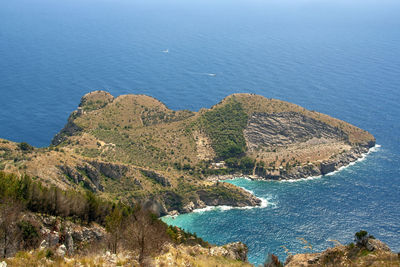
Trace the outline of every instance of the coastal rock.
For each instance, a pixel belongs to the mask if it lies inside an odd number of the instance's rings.
[[[203,189],[196,191],[201,201],[207,206],[218,206],[222,205],[239,207],[252,206],[257,206],[261,205],[261,200],[256,197],[250,193],[240,188],[234,188],[229,183],[224,185],[220,185],[216,190],[210,189]],[[236,198],[227,191],[230,190],[236,190],[232,192],[240,193],[240,197]],[[221,196],[221,192],[223,194],[225,192],[230,195]],[[231,187],[228,190],[227,187]]]
[[[183,209],[184,213],[188,213],[193,211],[196,207],[194,203],[192,201],[190,202],[183,207]]]
[[[329,173],[335,171],[336,163],[337,162],[322,162],[320,166],[321,174],[324,175]]]
[[[321,169],[316,166],[312,164],[307,164],[309,165],[301,166],[297,166],[292,169],[289,171],[281,171],[279,177],[278,175],[278,179],[289,180],[305,178],[309,177],[313,177],[321,175]],[[267,176],[267,180],[272,178]]]
[[[55,135],[51,142],[52,145],[56,146],[60,144],[66,140],[70,136],[72,136],[82,131],[82,128],[77,125],[74,123],[74,119],[80,114],[78,111],[74,111],[70,116],[67,123],[61,131]]]
[[[68,137],[75,135],[83,130],[83,129],[74,122],[77,117],[79,117],[89,111],[95,110],[103,107],[110,103],[114,100],[113,96],[107,92],[103,91],[94,91],[83,96],[79,105],[78,109],[72,112],[68,119],[67,123],[61,131],[55,135],[51,142],[52,145],[56,146],[67,140]]]

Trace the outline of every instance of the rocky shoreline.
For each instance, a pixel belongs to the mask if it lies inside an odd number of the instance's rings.
[[[352,163],[365,157],[370,151],[370,150],[376,146],[375,142],[372,141],[366,144],[354,147],[350,150],[346,152],[340,154],[333,158],[329,160],[317,163],[300,166],[295,167],[289,171],[281,169],[279,175],[269,175],[271,174],[264,175],[257,173],[254,175],[245,175],[241,173],[237,173],[225,175],[221,175],[211,176],[206,179],[213,182],[234,179],[238,177],[241,177],[253,180],[276,180],[280,181],[289,180],[294,180],[305,179],[329,174],[339,170],[340,169],[347,166]]]
[[[367,144],[355,147],[349,151],[339,154],[335,158],[319,163],[319,166],[312,164],[295,168],[289,172],[282,171],[279,176],[244,175],[241,173],[236,173],[227,175],[209,176],[206,180],[216,183],[220,181],[229,180],[241,177],[253,180],[275,180],[280,181],[305,179],[325,175],[337,171],[346,166],[363,158],[376,146],[375,142],[369,142]],[[221,202],[216,199],[209,198],[205,201],[200,198],[196,201],[188,203],[181,212],[174,210],[167,213],[170,216],[176,216],[180,214],[189,213],[200,209],[215,208],[219,206],[225,206],[235,208],[241,208],[261,206],[262,201],[251,193],[241,188],[242,190],[246,191],[248,199],[245,203],[231,203]]]

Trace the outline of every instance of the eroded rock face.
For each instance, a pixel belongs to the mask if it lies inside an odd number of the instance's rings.
[[[61,131],[55,135],[51,142],[52,145],[56,146],[60,144],[66,140],[68,138],[66,137],[72,136],[82,131],[82,128],[81,128],[73,122],[75,118],[80,115],[80,112],[76,111],[74,111],[70,116],[67,123]]]
[[[121,179],[127,173],[128,169],[128,167],[123,165],[116,164],[104,162],[96,161],[93,161],[89,162],[95,169],[107,177],[111,178],[112,179]]]
[[[269,147],[285,146],[297,143],[305,142],[314,138],[320,139],[321,138],[339,140],[347,140],[348,136],[344,132],[339,129],[317,120],[305,116],[299,113],[291,112],[284,112],[280,113],[269,114],[265,113],[254,113],[249,119],[247,126],[243,132],[248,143],[248,148],[251,150],[257,148],[258,146]]]
[[[81,184],[86,188],[94,192],[101,189],[99,182],[99,177],[94,175],[92,172],[93,175],[91,175],[94,179],[95,183],[94,183],[87,177],[81,174],[77,169],[84,170],[86,169],[86,165],[76,167],[78,168],[76,169],[75,167],[67,165],[61,165],[63,166],[59,166],[59,167],[62,172],[62,173],[66,175],[70,181],[76,184]],[[96,186],[96,182],[97,183],[99,187]]]
[[[94,192],[99,191],[103,191],[104,189],[101,183],[101,179],[102,175],[110,178],[115,180],[120,179],[128,172],[128,167],[123,165],[103,162],[97,161],[92,161],[88,162],[84,162],[76,166],[71,166],[67,165],[59,166],[61,170],[72,182],[76,184],[83,183],[83,186]]]
[[[321,174],[324,175],[331,172],[335,171],[336,163],[337,162],[331,161],[327,162],[322,162],[320,166]]]
[[[77,165],[77,169],[83,171],[87,176],[96,189],[95,191],[100,190],[98,191],[103,191],[103,187],[100,182],[101,176],[100,172],[95,168],[94,167],[87,164]]]
[[[170,187],[171,185],[167,178],[153,171],[144,169],[140,169],[141,173],[146,177],[152,180],[157,183],[158,183],[165,187]]]

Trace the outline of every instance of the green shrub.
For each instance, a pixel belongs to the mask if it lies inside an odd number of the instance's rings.
[[[247,124],[248,117],[240,103],[233,99],[230,100],[230,101],[221,107],[215,108],[204,113],[200,120],[200,125],[207,133],[211,140],[213,149],[215,150],[217,157],[224,159],[241,156],[246,151],[246,144],[243,131]]]
[[[47,249],[45,255],[46,258],[49,259],[53,257],[54,256],[54,252],[50,249]]]
[[[39,242],[39,235],[38,230],[32,223],[28,221],[23,220],[18,223],[18,227],[20,230],[22,239],[24,244],[23,244],[25,248],[33,248],[37,246]]]
[[[23,151],[32,151],[34,149],[33,146],[32,146],[25,142],[22,142],[18,144],[18,147]]]

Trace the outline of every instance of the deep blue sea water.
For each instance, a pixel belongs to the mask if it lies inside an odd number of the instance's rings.
[[[396,0],[217,0],[145,0],[14,0],[0,2],[0,137],[18,141],[25,141],[37,146],[47,146],[54,135],[63,127],[70,112],[76,108],[82,95],[92,90],[103,89],[115,95],[144,93],[158,98],[171,108],[196,110],[214,105],[227,95],[237,92],[249,92],[293,102],[311,110],[316,110],[347,121],[373,133],[381,147],[362,161],[334,175],[312,180],[293,183],[237,181],[232,182],[253,191],[257,196],[268,198],[272,204],[262,209],[211,211],[180,216],[172,222],[218,244],[239,240],[247,243],[250,248],[250,261],[257,263],[262,262],[267,252],[274,252],[284,259],[285,253],[281,246],[285,246],[292,252],[303,252],[300,237],[308,240],[317,251],[332,245],[327,239],[349,242],[355,231],[364,228],[387,243],[396,251],[400,250],[400,49],[400,1]]]

